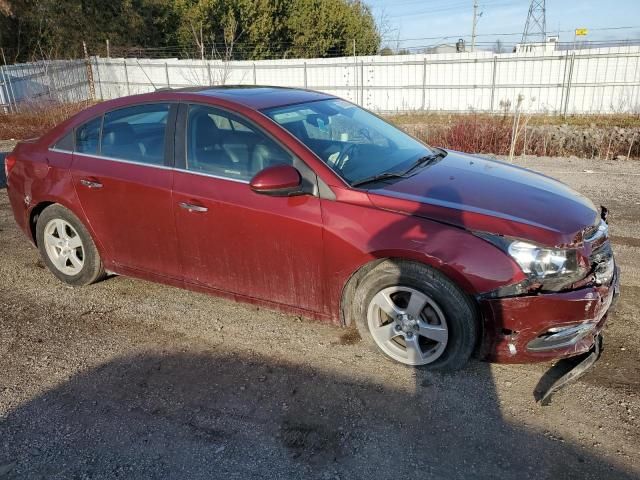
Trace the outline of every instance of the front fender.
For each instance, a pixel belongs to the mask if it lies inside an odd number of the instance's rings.
[[[524,280],[524,274],[511,258],[499,249],[464,229],[418,217],[338,202],[323,202],[323,217],[325,225],[326,270],[329,287],[328,292],[332,312],[338,319],[343,289],[351,277],[367,264],[376,260],[388,258],[402,258],[422,263],[437,269],[457,284],[466,293],[473,296]]]

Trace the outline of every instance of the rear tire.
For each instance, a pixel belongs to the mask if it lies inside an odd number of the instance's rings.
[[[36,228],[36,241],[42,259],[52,273],[62,281],[74,287],[88,285],[103,279],[106,275],[99,253],[88,231],[79,219],[68,209],[58,204],[54,204],[44,209],[38,218]]]
[[[365,275],[355,293],[351,307],[352,314],[361,337],[375,350],[384,354],[388,358],[405,365],[435,370],[451,371],[459,369],[467,363],[474,349],[479,330],[475,305],[467,295],[449,279],[434,269],[422,264],[401,260],[387,260],[378,265]]]

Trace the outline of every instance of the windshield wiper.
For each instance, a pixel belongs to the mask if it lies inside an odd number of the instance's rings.
[[[367,177],[364,178],[351,183],[351,187],[361,186],[361,185],[378,181],[389,178],[402,178],[405,174],[405,172],[383,172],[378,174]]]
[[[408,174],[417,168],[421,166],[425,166],[430,164],[434,162],[440,158],[444,158],[447,154],[446,150],[439,149],[435,153],[418,158],[409,168],[404,171],[404,175]]]
[[[384,172],[361,179],[351,183],[352,187],[360,186],[364,184],[370,183],[390,178],[400,178],[404,177],[420,166],[425,166],[434,162],[440,158],[442,158],[447,155],[446,151],[439,149],[436,153],[424,156],[419,158],[408,168],[401,172]]]

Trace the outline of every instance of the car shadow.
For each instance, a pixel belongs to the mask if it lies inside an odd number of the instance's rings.
[[[404,389],[390,378],[383,382],[359,375],[355,365],[346,365],[341,372],[328,372],[267,357],[215,351],[196,353],[152,351],[117,359],[78,375],[9,412],[0,423],[0,469],[6,478],[245,478],[504,478],[633,478],[628,474],[585,451],[504,420],[488,365],[474,362],[460,374],[449,376],[415,371],[415,388]],[[388,364],[391,371],[402,367]]]

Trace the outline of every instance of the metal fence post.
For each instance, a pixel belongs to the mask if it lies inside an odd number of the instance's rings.
[[[569,103],[569,98],[571,89],[573,70],[575,58],[575,50],[571,56],[571,60],[569,68],[569,72],[567,80],[567,87],[565,96],[564,101],[564,108],[563,117],[566,117]]]
[[[205,60],[207,63],[207,68],[209,84],[210,86],[213,85],[212,74],[211,69],[211,65],[209,60]]]
[[[1,53],[4,66],[4,72],[8,88],[6,91],[9,104],[11,104],[11,98],[13,98],[13,109],[15,113],[19,112],[19,107],[17,102],[10,75],[5,56],[4,49],[0,49],[0,53]]]
[[[354,98],[355,102],[358,103],[359,90],[358,83],[358,70],[357,65],[358,63],[356,53],[356,43],[355,39],[352,40],[353,44],[353,50],[354,72],[354,89],[355,87]]]
[[[170,85],[169,73],[168,64],[167,62],[164,63],[165,69],[166,82],[167,88],[171,88]]]
[[[427,61],[426,56],[423,60],[423,66],[422,87],[422,99],[421,108],[423,111],[426,110],[426,85],[427,65]]]
[[[360,70],[361,74],[360,73],[361,81],[361,86],[360,91],[361,89],[360,100],[360,105],[364,107],[364,61],[361,61],[361,66]]]
[[[307,64],[308,63],[304,62],[304,87],[307,88]]]
[[[127,94],[130,95],[131,95],[129,79],[128,74],[127,63],[125,58],[123,61],[125,77],[126,84],[127,90]]]
[[[5,67],[0,65],[0,72],[2,75],[3,80],[0,85],[2,88],[2,94],[3,98],[5,98],[7,103],[5,104],[10,114],[13,110],[11,99],[9,93],[7,81],[7,77],[5,73]]]
[[[96,74],[98,82],[98,87],[100,95],[100,99],[102,100],[104,99],[103,95],[102,84],[100,75],[98,57],[94,57],[96,70]]]
[[[498,58],[496,54],[493,59],[492,83],[491,87],[490,110],[492,112],[494,112],[495,92],[496,84],[497,66]]]
[[[253,66],[253,84],[256,85],[257,85],[257,78],[256,65],[254,61]]]
[[[564,57],[565,61],[564,62],[564,69],[561,87],[561,93],[560,104],[557,112],[559,115],[563,114],[564,107],[565,91],[566,86],[568,61],[569,55],[568,49]],[[563,57],[558,57],[561,58]]]

